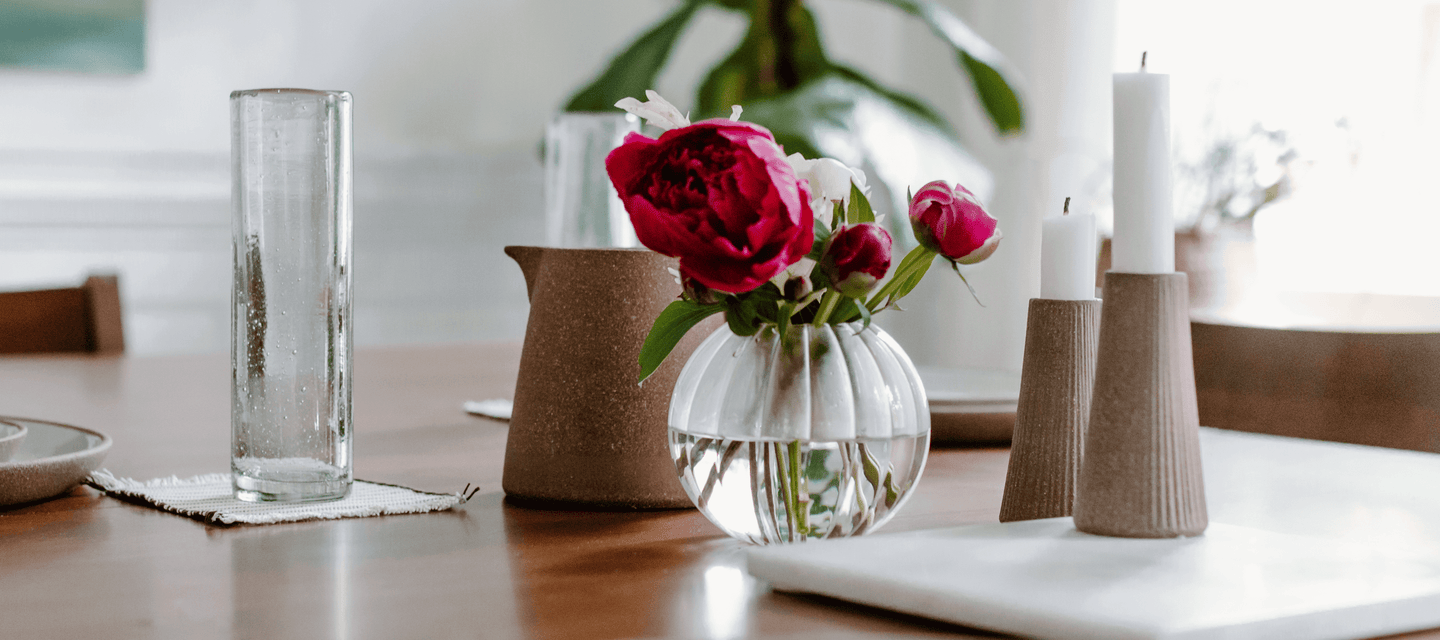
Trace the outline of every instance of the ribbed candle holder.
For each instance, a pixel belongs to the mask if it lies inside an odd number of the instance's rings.
[[[1200,535],[1208,525],[1198,434],[1198,414],[1188,311],[1188,287],[1185,273],[1141,274],[1112,272],[1106,274],[1090,420],[1086,434],[1080,476],[1073,507],[1076,529],[1091,534],[1138,538],[1165,538]]]
[[[1080,467],[1083,442],[1089,420],[1101,310],[1100,300],[1054,300],[1037,298],[1030,300],[1018,407],[1000,516],[1001,522],[1070,516]]]

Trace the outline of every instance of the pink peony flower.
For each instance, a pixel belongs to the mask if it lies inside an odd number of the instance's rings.
[[[820,268],[836,289],[848,297],[859,297],[868,293],[887,272],[891,262],[892,239],[888,232],[875,223],[861,223],[839,227],[829,241],[820,262]]]
[[[918,242],[923,246],[961,264],[973,264],[984,260],[994,253],[1002,236],[997,220],[986,212],[971,192],[958,184],[952,189],[945,181],[934,181],[927,184],[914,194],[909,210],[912,227]]]
[[[682,275],[721,292],[742,293],[756,288],[806,255],[813,245],[811,197],[808,185],[798,178],[768,130],[750,123],[713,119],[664,132],[657,140],[633,132],[606,159],[607,172],[630,216],[640,243],[659,253],[679,258]]]

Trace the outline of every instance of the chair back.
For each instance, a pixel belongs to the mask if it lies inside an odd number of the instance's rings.
[[[1314,318],[1327,309],[1353,309],[1349,316],[1301,328],[1256,326],[1218,318],[1192,315],[1192,339],[1201,425],[1253,432],[1440,453],[1440,324],[1424,325],[1440,321],[1433,299],[1357,295],[1313,305]]]
[[[81,287],[0,293],[0,354],[68,352],[90,352],[104,354],[119,354],[124,352],[124,339],[118,277],[114,275],[91,275]]]

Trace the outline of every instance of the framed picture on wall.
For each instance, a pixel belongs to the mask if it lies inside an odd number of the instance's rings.
[[[0,5],[0,66],[60,71],[107,74],[133,74],[143,72],[145,64],[145,0],[4,0]]]

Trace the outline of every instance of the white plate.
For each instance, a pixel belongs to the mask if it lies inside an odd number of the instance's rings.
[[[56,423],[4,416],[1,420],[23,425],[28,429],[28,435],[10,462],[0,463],[0,506],[7,506],[50,498],[81,484],[99,466],[112,443],[110,437],[95,431]]]

